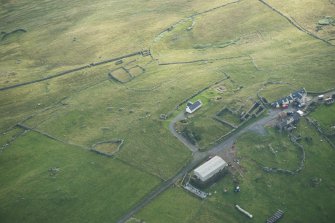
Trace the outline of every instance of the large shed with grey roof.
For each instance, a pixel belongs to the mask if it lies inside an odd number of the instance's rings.
[[[215,156],[194,170],[194,174],[200,181],[205,182],[228,166],[228,165],[221,157],[217,156]]]

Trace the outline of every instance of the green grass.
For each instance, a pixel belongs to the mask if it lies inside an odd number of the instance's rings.
[[[109,158],[71,146],[61,144],[36,133],[27,133],[16,141],[1,154],[0,159],[1,164],[0,169],[0,195],[2,201],[0,205],[1,222],[114,222],[141,198],[160,182],[157,179],[134,168],[128,166],[117,160]],[[60,171],[53,175],[48,170],[55,167]]]
[[[223,111],[218,117],[219,117],[228,122],[235,125],[241,124],[239,123],[241,122],[239,116],[227,110]]]
[[[128,72],[123,69],[119,69],[112,71],[111,74],[114,78],[121,82],[127,82],[131,80],[132,78]]]
[[[291,93],[302,88],[298,88],[294,89],[294,87],[289,84],[268,84],[260,91],[260,95],[265,98],[270,103],[275,102],[275,101],[287,96]]]
[[[185,20],[159,39],[155,38],[163,31],[189,16],[229,2],[220,0],[126,1],[46,1],[39,0],[8,1],[1,1],[0,12],[0,32],[9,32],[22,27],[28,31],[0,42],[0,87],[6,86],[43,77],[68,69],[141,50],[150,48],[154,59],[138,57],[125,59],[124,64],[136,60],[131,66],[138,65],[145,68],[145,72],[126,84],[122,84],[109,80],[107,73],[118,66],[113,63],[88,69],[36,84],[0,92],[0,132],[20,122],[46,132],[68,142],[88,147],[97,142],[118,138],[126,140],[117,157],[148,173],[166,179],[174,175],[190,158],[190,151],[167,130],[168,122],[159,120],[159,115],[173,111],[178,104],[201,89],[225,77],[224,72],[231,77],[222,83],[228,90],[220,95],[213,87],[199,96],[205,105],[195,114],[195,125],[204,135],[202,146],[205,146],[228,129],[210,118],[224,106],[239,111],[247,110],[257,99],[256,92],[269,81],[280,81],[292,83],[292,89],[303,87],[310,91],[322,91],[334,87],[334,48],[299,31],[286,20],[256,0],[243,1]],[[65,221],[74,222],[102,222],[115,220],[148,191],[157,184],[157,179],[145,174],[142,183],[141,172],[134,174],[134,170],[117,161],[49,141],[30,133],[4,150],[0,157],[2,161],[0,182],[1,216],[6,216],[6,222],[23,222],[25,217],[34,222],[44,222],[47,215],[55,222]],[[294,214],[300,219],[318,221],[314,215],[325,221],[331,218],[329,210],[323,204],[334,179],[325,172],[332,154],[324,142],[317,146],[317,136],[313,136],[315,145],[310,145],[308,155],[314,156],[306,161],[306,177],[293,181],[293,192],[287,186],[291,182],[282,176],[270,176],[269,180],[281,186],[279,193],[272,193],[266,182],[254,187],[249,185],[254,175],[261,174],[252,162],[247,162],[246,187],[252,192],[242,196],[246,208],[261,214],[254,218],[263,222],[265,216],[272,213],[276,205],[285,202],[289,221],[294,221]],[[332,5],[326,0],[318,1],[310,0],[302,5],[301,1],[269,1],[310,31],[324,15],[333,16]],[[215,196],[202,204],[202,210],[189,219],[187,211],[178,213],[179,218],[197,222],[222,222],[223,218],[230,222],[246,220],[231,206],[236,196],[232,194],[228,204]],[[64,159],[72,160],[63,164],[68,172],[60,172],[55,181],[59,180],[60,193],[49,181],[49,176],[44,176],[44,171]],[[320,187],[324,191],[309,191],[315,202],[298,182],[305,184],[311,177],[320,175],[324,180]],[[278,146],[286,146],[288,150],[281,150],[276,165],[284,166],[283,160],[293,159],[290,168],[295,166],[293,146],[278,142]],[[18,144],[22,148],[30,148],[49,153],[40,157],[27,154],[32,159],[13,164],[20,154],[31,150],[19,150]],[[265,145],[256,152],[253,141],[247,144],[266,162],[275,160],[266,149],[269,139],[258,139]],[[28,197],[19,204],[13,192],[16,187],[21,191],[27,191]],[[334,38],[331,27],[317,33],[323,38]],[[190,61],[207,60],[203,62],[162,66],[158,63]],[[101,169],[89,169],[91,157],[102,165]],[[304,218],[298,208],[307,202],[307,214]],[[116,171],[117,179],[103,177],[112,170]],[[98,177],[103,179],[101,188],[94,187]],[[61,178],[66,173],[81,177],[76,178],[67,176],[67,180]],[[93,191],[104,191],[94,200]],[[286,93],[279,90],[269,90],[269,94]],[[298,194],[302,187],[303,193],[301,198],[293,200]],[[2,136],[0,142],[7,142],[7,136]],[[92,178],[83,180],[82,173]],[[110,197],[105,194],[117,193],[116,197]],[[80,200],[83,195],[87,195],[87,201]],[[126,194],[127,189],[138,195]],[[143,181],[150,178],[145,188]],[[43,189],[41,193],[36,190],[38,186]],[[21,178],[24,184],[14,181]],[[122,187],[125,181],[131,186]],[[223,97],[216,102],[217,95]],[[261,202],[253,202],[259,197]],[[67,159],[61,157],[68,153]],[[202,45],[202,49],[193,48]],[[236,40],[235,44],[226,45]],[[313,134],[307,127],[308,134]],[[147,218],[153,215],[148,213]]]
[[[226,134],[233,129],[229,126],[218,122],[209,117],[210,118],[198,118],[197,120],[193,121],[194,125],[193,130],[199,134],[201,138],[198,142],[199,146],[199,148],[204,149],[206,149],[210,147],[214,141],[218,139],[222,136]]]
[[[247,158],[254,161],[263,166],[272,167],[291,170],[293,171],[299,167],[300,161],[300,152],[299,148],[295,146],[292,142],[288,140],[288,134],[278,134],[277,130],[271,129],[266,130],[268,134],[267,138],[262,136],[253,134],[245,135],[240,139],[247,144],[240,146],[247,147],[248,142],[254,141],[253,145],[248,149],[248,153],[243,156],[248,156]]]
[[[173,187],[167,191],[155,201],[151,203],[136,215],[136,219],[141,219],[147,222],[160,222],[164,223],[175,222],[191,222],[193,216],[198,212],[201,207],[201,201],[197,198],[189,194],[181,188]]]
[[[3,145],[7,144],[14,140],[18,135],[23,134],[24,130],[23,130],[19,128],[15,128],[7,132],[1,134],[0,137],[0,146]]]
[[[143,73],[145,72],[139,67],[133,67],[129,69],[129,71],[133,77],[136,77],[142,74]]]
[[[327,39],[332,39],[332,32],[334,32],[334,26],[328,26],[318,31],[317,32],[316,26],[318,25],[318,21],[326,16],[330,16],[334,17],[335,15],[333,8],[334,6],[331,1],[325,0],[315,1],[309,0],[304,3],[298,0],[288,1],[289,0],[280,1],[280,2],[272,0],[268,0],[269,3],[284,13],[288,14],[292,17],[301,25],[309,31],[317,35],[322,38]],[[334,44],[334,40],[329,41]]]
[[[324,105],[320,105],[311,115],[312,118],[318,121],[322,128],[328,132],[334,131],[333,128],[334,125],[335,127],[335,104],[330,105],[326,105],[322,104]]]
[[[107,143],[102,143],[95,146],[95,150],[97,150],[97,151],[112,155],[113,154],[119,150],[119,143],[109,142],[105,142]]]
[[[318,122],[318,123],[322,130],[327,136],[328,139],[335,143],[335,119],[334,115],[335,109],[335,104],[329,105],[321,104],[323,105],[319,105],[316,110],[311,113],[311,117]]]

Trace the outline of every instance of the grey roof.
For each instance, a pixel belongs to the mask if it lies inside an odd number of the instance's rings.
[[[272,106],[276,106],[277,104],[281,105],[280,104],[288,103],[286,102],[291,101],[295,99],[301,99],[306,93],[305,89],[303,88],[301,89],[300,89],[294,92],[290,95],[277,100],[276,102],[272,103]]]
[[[194,194],[203,199],[207,197],[208,195],[208,193],[200,190],[191,185],[192,184],[186,183],[185,187],[184,185],[183,187],[187,190]]]
[[[293,116],[294,121],[299,121],[300,120],[300,116],[296,111],[295,113],[294,111]]]
[[[277,122],[277,126],[279,127],[279,129],[289,128],[293,123],[293,125],[297,123],[300,119],[300,115],[296,112],[294,112],[293,115],[288,117],[284,119],[278,123]]]
[[[215,156],[194,170],[194,174],[203,182],[207,180],[220,171],[225,167],[229,165],[219,156]]]
[[[188,108],[192,111],[193,111],[200,107],[202,104],[200,100],[197,100],[197,101],[193,103],[189,102],[187,104]]]
[[[297,91],[292,93],[292,97],[295,98],[301,99],[304,94],[306,94],[306,92],[304,88],[298,90]]]

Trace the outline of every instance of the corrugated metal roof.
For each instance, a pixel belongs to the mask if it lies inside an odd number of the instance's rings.
[[[215,174],[217,173],[225,167],[229,165],[220,157],[218,156],[216,156],[214,157],[200,166],[194,170],[194,173],[200,180],[205,181],[207,180]]]

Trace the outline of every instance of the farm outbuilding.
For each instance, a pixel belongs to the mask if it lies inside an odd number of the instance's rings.
[[[216,174],[223,170],[224,168],[228,166],[228,165],[221,157],[217,156],[215,156],[194,170],[194,174],[200,181],[204,182],[208,180]]]
[[[304,114],[304,112],[300,110],[298,110],[297,113],[301,116],[305,115]]]
[[[325,104],[329,105],[334,103],[334,99],[331,97],[325,99]]]

